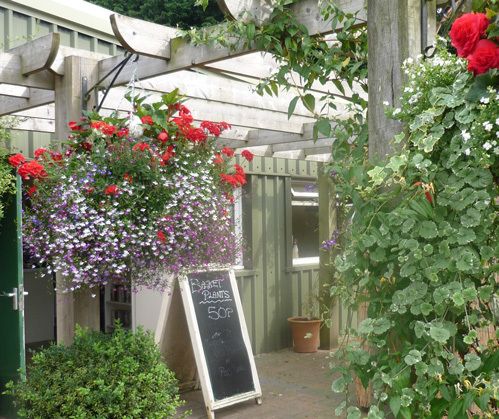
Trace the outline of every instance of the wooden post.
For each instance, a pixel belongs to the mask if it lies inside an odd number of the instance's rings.
[[[369,135],[369,158],[374,159],[384,159],[393,152],[392,140],[394,135],[400,132],[402,128],[401,123],[390,119],[385,116],[383,103],[387,101],[390,106],[398,107],[400,103],[401,88],[404,81],[403,71],[401,67],[404,60],[410,57],[415,57],[421,53],[421,2],[426,0],[377,0],[368,2],[368,32],[369,58],[368,62],[369,86],[368,100],[369,104],[368,113]],[[428,43],[432,43],[435,37],[436,5],[435,0],[427,1],[428,19],[427,25],[428,31]]]
[[[319,279],[319,300],[321,308],[321,315],[325,312],[330,317],[331,325],[324,324],[321,328],[320,339],[320,345],[321,349],[330,349],[338,345],[339,331],[339,327],[338,304],[331,299],[330,294],[331,279],[333,274],[333,270],[330,264],[330,252],[320,250],[320,256]],[[318,179],[319,201],[319,239],[321,243],[330,239],[337,226],[336,202],[334,188],[329,173],[324,173],[324,167],[320,164]]]
[[[92,86],[97,74],[97,60],[83,58],[75,56],[65,57],[64,68],[64,76],[55,76],[55,135],[59,142],[67,138],[69,131],[67,123],[71,120],[79,120],[82,114],[82,77],[88,77],[88,86]],[[63,293],[66,288],[65,279],[62,275],[56,274],[56,296],[57,342],[67,345],[71,344],[73,340],[75,323],[95,330],[99,329],[100,316],[99,309],[99,290],[83,290],[76,293],[69,292]],[[90,296],[95,293],[95,297]]]

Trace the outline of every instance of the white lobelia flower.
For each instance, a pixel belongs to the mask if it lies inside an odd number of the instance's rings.
[[[489,132],[492,130],[493,126],[493,124],[488,121],[486,121],[482,124],[484,128],[484,129]]]
[[[483,144],[483,148],[488,151],[489,150],[493,147],[492,146],[489,142],[487,142]]]
[[[140,138],[143,134],[144,130],[141,119],[136,115],[132,115],[129,120],[128,125],[129,132],[132,137]]]

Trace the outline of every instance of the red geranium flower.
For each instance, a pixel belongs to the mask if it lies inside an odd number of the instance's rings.
[[[167,150],[165,151],[161,157],[162,160],[160,164],[164,166],[174,155],[175,157],[174,147],[172,146],[168,146]]]
[[[132,149],[134,151],[138,151],[138,150],[142,151],[149,150],[150,148],[149,144],[148,144],[144,142],[140,142],[140,143],[135,144]]]
[[[92,144],[88,142],[85,141],[80,144],[83,149],[87,151],[91,151],[92,149]]]
[[[476,47],[472,54],[468,56],[468,71],[472,72],[476,75],[486,73],[490,69],[499,68],[499,47],[492,41],[487,39],[483,39],[478,42]]]
[[[220,151],[228,157],[230,157],[234,156],[234,150],[232,148],[228,147],[225,147]]]
[[[206,133],[200,128],[196,128],[192,127],[186,131],[185,135],[188,140],[193,142],[198,143],[205,141],[207,137]]]
[[[102,128],[101,130],[104,134],[109,136],[113,135],[116,131],[117,128],[113,125],[109,124],[105,124]]]
[[[223,164],[224,161],[222,156],[220,154],[216,154],[213,160],[214,163],[217,164]]]
[[[154,123],[151,116],[149,115],[144,115],[146,116],[142,116],[141,119],[142,124],[153,125]]]
[[[168,139],[168,133],[165,131],[163,131],[158,134],[157,138],[161,143],[165,143]]]
[[[243,150],[241,153],[242,156],[249,162],[251,162],[253,160],[254,156],[254,154],[248,150]]]
[[[47,176],[47,174],[43,166],[35,160],[31,160],[31,161],[24,163],[18,168],[18,172],[21,177],[25,180],[32,178],[33,179],[39,179],[43,178]]]
[[[26,162],[26,160],[24,156],[22,154],[18,153],[18,154],[13,155],[8,158],[8,161],[10,165],[16,168],[20,166],[22,164]]]
[[[30,196],[32,196],[35,192],[36,194],[37,188],[35,185],[33,185],[27,190],[27,194]]]
[[[46,153],[48,152],[48,150],[44,148],[38,148],[38,149],[34,151],[34,155],[35,159],[39,159],[41,157]]]
[[[122,128],[117,132],[117,136],[120,138],[122,138],[128,136],[129,132],[128,128]]]
[[[57,152],[50,152],[51,156],[54,161],[62,161],[63,157],[61,153]]]
[[[166,237],[165,233],[161,230],[158,230],[157,235],[158,240],[163,243],[167,242],[166,241]]]
[[[209,132],[216,137],[220,136],[220,135],[222,131],[221,127],[217,123],[209,121],[202,121],[200,125],[202,127],[201,128],[205,129]]]
[[[68,124],[69,128],[73,131],[81,131],[82,129],[82,128],[78,123],[74,121],[70,121]]]
[[[478,42],[485,34],[486,29],[490,23],[485,14],[481,13],[468,13],[455,20],[449,33],[451,40],[451,44],[456,48],[458,57],[466,57],[473,52]]]
[[[109,195],[113,196],[117,194],[118,192],[118,188],[117,186],[113,184],[114,185],[110,185],[105,188],[104,193],[105,195]]]
[[[133,178],[130,174],[126,173],[125,173],[123,177],[123,179],[129,183],[132,183],[133,182]]]

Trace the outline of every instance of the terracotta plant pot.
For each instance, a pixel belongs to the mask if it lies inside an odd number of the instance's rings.
[[[291,328],[293,343],[293,348],[295,352],[302,353],[310,353],[317,352],[320,342],[320,329],[321,321],[317,319],[310,319],[303,317],[291,317],[287,319]]]

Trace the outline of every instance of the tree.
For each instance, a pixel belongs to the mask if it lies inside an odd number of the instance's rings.
[[[223,20],[223,15],[218,6],[214,0],[210,1],[206,10],[195,6],[195,0],[88,0],[92,3],[124,15],[137,18],[156,23],[174,27],[178,26],[183,29],[186,29],[193,26],[203,26],[212,25]]]

